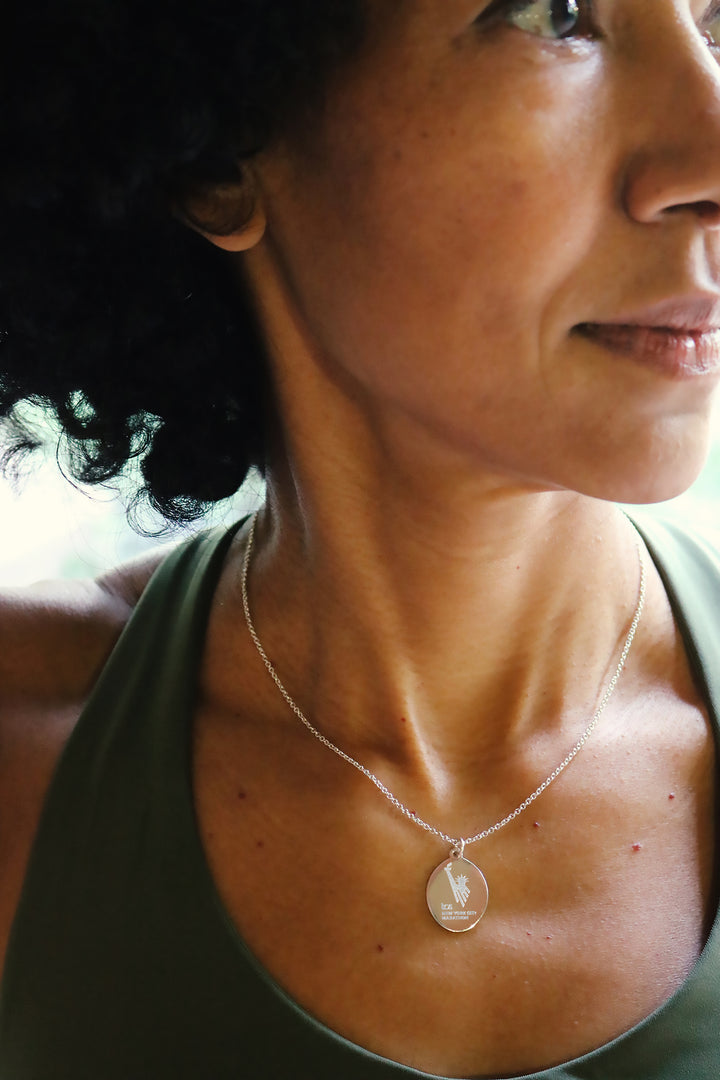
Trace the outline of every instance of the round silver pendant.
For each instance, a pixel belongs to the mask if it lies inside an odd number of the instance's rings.
[[[477,866],[463,857],[448,857],[432,873],[427,883],[426,896],[429,909],[438,924],[448,931],[458,933],[473,929],[483,917],[488,905],[489,894],[487,882],[483,874]]]

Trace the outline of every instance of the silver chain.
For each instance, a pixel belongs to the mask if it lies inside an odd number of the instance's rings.
[[[252,517],[243,564],[241,578],[243,607],[248,630],[258,652],[275,684],[288,705],[301,722],[317,740],[369,779],[395,808],[418,827],[450,844],[454,853],[462,857],[465,847],[493,835],[513,821],[532,805],[571,763],[589,739],[607,706],[623,671],[637,630],[645,603],[646,583],[645,563],[639,541],[640,581],[638,603],[617,667],[588,726],[565,758],[527,798],[503,819],[470,837],[454,838],[425,821],[401,802],[374,773],[340,748],[313,726],[286,689],[262,646],[252,620],[249,606],[247,582],[258,512]]]

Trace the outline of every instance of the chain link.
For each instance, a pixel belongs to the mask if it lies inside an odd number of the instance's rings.
[[[644,608],[646,589],[646,568],[639,540],[637,544],[640,567],[640,579],[638,603],[617,667],[588,726],[565,758],[530,795],[503,819],[470,837],[456,838],[429,824],[399,800],[374,773],[340,748],[313,726],[286,689],[262,646],[251,617],[248,596],[247,581],[258,513],[256,511],[251,522],[241,576],[243,609],[249,633],[266,668],[288,706],[307,729],[317,740],[371,781],[395,809],[420,828],[450,844],[455,854],[462,856],[465,847],[485,839],[501,830],[527,810],[561,774],[580,752],[596,727],[610,700],[624,669]]]

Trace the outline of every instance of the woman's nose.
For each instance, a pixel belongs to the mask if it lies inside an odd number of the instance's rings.
[[[638,223],[657,224],[671,217],[688,219],[708,230],[720,230],[720,49],[711,46],[691,20],[681,20],[676,17],[670,25],[670,20],[664,37],[668,48],[655,57],[655,64],[642,65],[642,88],[636,84],[629,97],[636,114],[630,121],[635,137],[623,181],[623,202],[628,215]]]

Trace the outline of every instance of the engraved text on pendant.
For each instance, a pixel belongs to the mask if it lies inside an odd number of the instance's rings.
[[[463,857],[447,857],[432,873],[428,881],[426,895],[429,910],[439,925],[451,932],[465,932],[475,927],[482,918],[487,908],[489,895],[486,879],[478,867]]]

